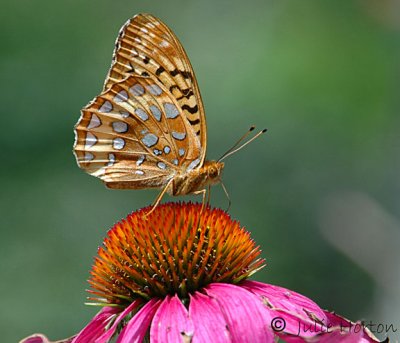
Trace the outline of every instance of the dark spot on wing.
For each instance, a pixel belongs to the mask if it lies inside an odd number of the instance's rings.
[[[182,109],[185,110],[186,110],[192,114],[197,113],[198,111],[198,106],[196,105],[192,107],[189,106],[185,104],[185,105],[182,106]]]
[[[162,73],[166,71],[165,70],[161,65],[156,71],[156,75],[158,76]]]
[[[131,62],[129,62],[129,67],[130,67],[127,71],[127,73],[135,73],[135,69]]]
[[[177,98],[177,100],[180,100],[184,98],[188,99],[194,94],[192,90],[193,89],[185,89],[180,91],[185,95],[180,96],[182,97]]]
[[[188,117],[188,120],[191,125],[195,125],[200,123],[200,119],[190,120]]]
[[[178,69],[173,69],[175,70],[170,71],[170,75],[173,76],[175,76],[179,74],[182,75],[183,78],[187,79],[191,79],[192,76],[190,72],[184,71],[182,71]]]

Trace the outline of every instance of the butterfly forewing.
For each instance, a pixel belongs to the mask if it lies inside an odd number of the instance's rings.
[[[183,115],[188,121],[196,135],[200,138],[200,142],[203,148],[203,153],[201,157],[201,164],[204,160],[206,145],[206,125],[203,105],[194,72],[189,60],[180,42],[171,30],[156,17],[146,14],[139,14],[128,21],[122,28],[117,39],[112,64],[104,85],[104,90],[108,89],[111,85],[124,79],[129,75],[134,74],[159,80],[169,91],[178,103]]]

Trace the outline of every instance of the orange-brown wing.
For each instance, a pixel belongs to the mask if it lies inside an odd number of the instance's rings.
[[[113,84],[122,80],[131,75],[138,75],[158,80],[171,94],[175,99],[188,123],[199,138],[202,149],[199,166],[203,165],[206,152],[206,123],[204,109],[200,93],[192,66],[181,44],[173,32],[159,19],[149,14],[138,14],[128,21],[121,29],[116,42],[112,64],[104,85],[104,90],[110,88]]]
[[[129,188],[136,189],[143,188],[160,187],[164,185],[178,173],[183,173],[187,170],[197,168],[200,164],[203,150],[192,126],[188,123],[178,102],[172,95],[167,87],[156,78],[131,75],[123,80],[112,84],[110,88],[97,97],[84,108],[75,129],[76,138],[74,146],[75,155],[79,166],[90,174],[101,178],[109,188]]]

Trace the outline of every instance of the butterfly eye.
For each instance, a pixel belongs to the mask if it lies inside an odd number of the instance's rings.
[[[218,170],[216,168],[212,167],[209,169],[209,173],[208,173],[210,178],[216,178],[218,175]]]

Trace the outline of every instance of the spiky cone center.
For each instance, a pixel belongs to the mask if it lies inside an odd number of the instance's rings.
[[[183,302],[187,299],[189,294],[198,291],[209,284],[219,282],[236,284],[245,279],[263,267],[265,261],[259,257],[261,251],[251,238],[249,233],[235,221],[223,210],[204,207],[200,204],[184,203],[167,203],[158,207],[148,215],[150,207],[134,212],[116,224],[109,230],[92,268],[90,281],[91,288],[89,292],[95,296],[88,299],[101,304],[123,306],[141,298],[145,301],[152,298],[162,298],[168,295],[178,295]]]

